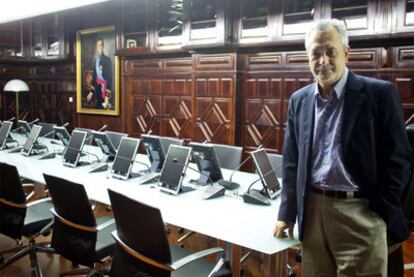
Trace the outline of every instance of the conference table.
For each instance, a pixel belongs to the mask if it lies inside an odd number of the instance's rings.
[[[271,201],[271,206],[262,206],[244,203],[242,196],[250,184],[260,178],[255,174],[238,171],[233,175],[233,181],[240,183],[240,187],[233,191],[227,191],[224,196],[204,201],[203,196],[206,186],[199,186],[191,185],[195,190],[177,195],[171,195],[160,191],[156,183],[144,185],[140,185],[140,177],[130,179],[126,181],[112,178],[109,170],[97,173],[88,173],[92,165],[85,165],[74,168],[63,166],[63,157],[59,155],[51,159],[39,160],[39,155],[28,157],[24,156],[19,153],[11,153],[7,150],[2,150],[0,154],[0,162],[8,163],[17,167],[20,176],[41,184],[45,184],[43,174],[47,174],[70,180],[84,185],[89,198],[102,204],[110,205],[108,189],[121,193],[132,199],[158,208],[161,212],[164,222],[217,239],[219,245],[231,251],[226,251],[226,255],[231,264],[232,270],[232,276],[240,276],[241,264],[240,265],[241,249],[245,248],[266,254],[265,259],[265,276],[286,276],[288,248],[297,245],[299,241],[286,238],[273,238],[273,230],[277,219],[280,197]],[[94,155],[85,155],[81,159],[92,163],[98,158],[94,156],[105,158],[97,146],[85,146],[84,150]],[[139,163],[134,163],[132,171],[144,173],[148,168],[140,163],[150,164],[147,155],[138,154],[136,158]],[[194,170],[187,169],[183,184],[188,184],[190,179],[197,179],[198,173]],[[42,138],[41,141],[52,151],[58,151],[64,148],[50,143],[49,139]],[[222,169],[224,179],[228,180],[232,172],[231,170]],[[25,141],[22,136],[13,134],[14,138],[20,141]],[[139,224],[139,218],[130,218]],[[195,164],[189,163],[190,167],[196,168]],[[261,187],[261,182],[257,182],[255,186]],[[77,199],[72,199],[75,207]]]

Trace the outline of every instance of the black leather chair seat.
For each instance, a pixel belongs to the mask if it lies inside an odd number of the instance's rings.
[[[95,248],[96,250],[97,257],[99,260],[105,257],[110,255],[114,251],[115,241],[111,234],[111,232],[116,230],[116,226],[117,225],[113,224],[109,226],[98,232],[96,244]],[[112,219],[113,218],[109,217],[104,216],[102,217],[96,218],[97,225],[99,225],[103,223]]]
[[[30,236],[34,234],[39,231],[53,219],[53,215],[50,211],[51,208],[53,208],[53,204],[50,202],[45,202],[30,206],[27,207],[26,215],[23,228],[23,234],[26,236]]]
[[[176,271],[172,272],[171,276],[188,277],[194,277],[194,272],[198,272],[199,276],[207,276],[209,272],[213,269],[215,265],[209,261],[205,259],[200,259],[191,263]],[[180,247],[176,245],[170,245],[171,256],[173,261],[179,260],[179,259],[194,253],[184,248]],[[219,271],[216,276],[231,276],[231,272],[228,269],[222,268]]]

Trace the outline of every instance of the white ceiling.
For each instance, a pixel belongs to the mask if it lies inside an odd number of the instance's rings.
[[[1,0],[0,17],[0,24],[13,21],[32,17],[41,15],[65,10],[98,3],[103,2],[110,1],[112,0]]]

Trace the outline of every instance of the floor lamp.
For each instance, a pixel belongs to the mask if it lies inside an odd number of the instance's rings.
[[[26,82],[23,81],[18,79],[13,79],[9,81],[8,81],[4,87],[3,91],[6,92],[14,92],[16,97],[16,122],[18,122],[19,118],[19,93],[22,92],[28,92],[29,90],[29,88]]]

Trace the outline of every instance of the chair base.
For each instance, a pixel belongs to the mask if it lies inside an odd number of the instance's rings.
[[[29,254],[29,256],[31,263],[31,268],[35,269],[37,277],[43,277],[43,274],[40,268],[37,258],[37,253],[57,254],[52,248],[43,246],[45,243],[36,244],[32,238],[27,246],[20,246],[0,252],[1,258],[5,253],[18,252],[5,261],[0,264],[0,271]]]
[[[93,268],[83,268],[66,272],[61,273],[60,276],[80,275],[84,275],[88,277],[97,275],[98,276],[102,277],[106,275],[109,275],[110,271],[109,269],[103,267],[103,265],[99,263],[96,263]]]

